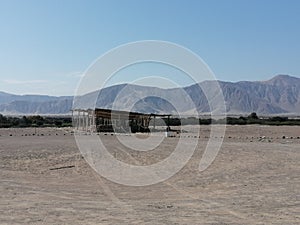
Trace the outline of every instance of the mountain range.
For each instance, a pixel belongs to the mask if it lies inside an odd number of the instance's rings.
[[[100,108],[111,108],[117,106],[118,109],[135,111],[149,113],[175,113],[175,108],[183,112],[189,113],[194,107],[200,113],[209,113],[211,109],[205,94],[208,91],[212,91],[214,87],[214,81],[204,81],[204,82],[181,88],[163,89],[155,87],[142,86],[127,84],[122,84],[109,87],[103,89],[98,92],[92,92],[76,99],[74,107],[87,108],[93,104],[92,100],[97,99],[96,106]],[[288,75],[278,75],[267,81],[249,81],[231,82],[217,81],[223,93],[226,107],[227,114],[247,114],[253,112],[263,115],[286,114],[300,114],[300,78],[293,77]],[[27,114],[70,114],[73,103],[73,96],[63,96],[59,97],[40,95],[16,95],[0,92],[0,114],[16,114],[20,115]],[[182,96],[182,91],[189,96],[193,103],[193,105],[184,101],[180,101],[178,96]],[[176,102],[176,107],[170,104],[170,102]],[[146,98],[140,98],[145,94]],[[118,100],[116,105],[116,98],[118,95]],[[125,94],[121,93],[126,90]],[[139,101],[135,102],[139,97]]]

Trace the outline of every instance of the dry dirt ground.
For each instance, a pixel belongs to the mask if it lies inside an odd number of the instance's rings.
[[[131,187],[114,183],[103,178],[91,169],[81,155],[70,129],[0,129],[0,224],[152,224],[300,224],[300,127],[236,126],[228,126],[222,147],[212,165],[206,170],[200,173],[198,169],[199,161],[205,148],[209,134],[209,127],[203,125],[199,137],[189,133],[184,133],[187,142],[192,138],[198,138],[199,144],[191,160],[181,171],[167,181],[154,185],[142,187]],[[178,143],[178,138],[166,138],[157,150],[149,152],[139,152],[128,149],[120,150],[122,146],[117,140],[115,135],[107,134],[100,134],[99,138],[104,142],[114,157],[120,160],[142,165],[153,163],[166,157],[172,152],[174,144]],[[186,127],[188,131],[192,127]]]

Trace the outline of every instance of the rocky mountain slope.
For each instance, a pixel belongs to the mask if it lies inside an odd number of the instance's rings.
[[[254,112],[261,114],[300,114],[300,78],[284,75],[279,75],[269,80],[250,82],[251,81],[229,82],[218,81],[223,92],[227,113],[234,114],[244,114]],[[114,107],[118,109],[152,113],[175,113],[175,108],[168,102],[177,102],[176,108],[183,112],[188,112],[195,108],[193,105],[183,99],[182,91],[188,94],[195,105],[198,112],[203,113],[207,113],[211,110],[203,90],[208,91],[214,91],[213,81],[205,81],[199,84],[203,89],[202,91],[197,84],[183,88],[163,89],[151,87],[121,84],[102,89],[96,103],[96,107],[106,108],[110,108]],[[64,97],[42,96],[36,95],[14,95],[0,92],[0,113],[7,114],[68,114],[72,108],[73,101],[73,97],[68,96]],[[93,92],[77,99],[76,104],[82,108],[88,108],[93,104],[92,100],[98,96],[99,92]],[[145,98],[140,96],[146,96]]]

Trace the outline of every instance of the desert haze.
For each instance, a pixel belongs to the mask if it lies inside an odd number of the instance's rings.
[[[222,89],[228,114],[248,114],[252,112],[256,112],[261,115],[288,114],[298,115],[300,111],[300,79],[298,78],[286,75],[278,75],[269,80],[252,82],[248,81],[230,82],[219,81],[219,84]],[[16,95],[0,92],[0,113],[5,114],[70,114],[72,106],[73,97],[69,96],[56,97],[50,96],[28,95]],[[142,93],[151,93],[155,92],[157,96],[163,96],[164,93],[170,96],[174,96],[174,100],[177,101],[176,97],[180,95],[180,89],[176,88],[172,89],[164,89],[134,85],[121,84],[109,87],[101,90],[96,106],[100,108],[111,108],[117,95],[125,86],[130,93],[138,96]],[[159,98],[150,96],[136,103],[134,110],[145,113],[171,113],[173,109],[171,105]],[[193,101],[199,113],[207,113],[211,110],[203,92],[198,85],[193,85],[183,88]],[[130,96],[123,95],[119,100],[124,103],[121,110],[131,110],[131,106]],[[93,92],[82,97],[82,108],[86,104],[90,106],[90,102],[93,97],[98,96],[98,92]],[[211,90],[211,81],[205,81],[199,84],[203,89]],[[183,105],[182,112],[191,110],[191,108],[187,108]]]
[[[21,1],[0,0],[0,225],[201,225],[300,225],[300,10],[300,0],[250,1],[164,0],[112,0],[64,1],[42,0]]]

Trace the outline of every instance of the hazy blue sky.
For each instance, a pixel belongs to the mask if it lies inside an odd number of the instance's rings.
[[[272,0],[210,0],[206,1],[196,0],[177,1],[171,0],[141,0],[137,1],[127,0],[111,1],[42,0],[32,1],[0,0],[0,91],[22,94],[31,93],[58,95],[69,95],[73,94],[81,73],[98,57],[114,47],[129,42],[141,40],[163,40],[177,43],[190,49],[199,55],[210,67],[218,79],[227,81],[250,80],[266,80],[277,74],[289,74],[300,78],[300,1],[285,0],[280,1]]]

